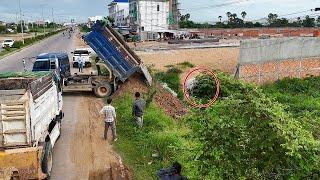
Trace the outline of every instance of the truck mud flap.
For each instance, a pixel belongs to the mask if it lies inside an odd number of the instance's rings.
[[[19,179],[42,179],[46,178],[46,175],[42,173],[41,166],[41,162],[40,162],[42,151],[42,147],[33,147],[29,148],[22,148],[14,149],[10,150],[0,151],[0,179],[2,180],[9,180],[13,177],[15,177]]]

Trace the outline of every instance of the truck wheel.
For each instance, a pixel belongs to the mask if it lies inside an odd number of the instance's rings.
[[[111,88],[110,84],[98,84],[96,87],[95,85],[94,92],[96,96],[101,98],[110,96],[112,93],[112,86]]]
[[[43,173],[47,174],[47,179],[50,179],[52,168],[53,161],[52,152],[52,146],[50,140],[45,143],[43,159],[42,160],[41,166]]]

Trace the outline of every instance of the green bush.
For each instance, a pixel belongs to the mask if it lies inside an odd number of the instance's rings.
[[[194,86],[193,88],[188,91],[190,91],[189,94],[197,100],[199,101],[203,101],[203,103],[207,103],[215,96],[216,92],[216,83],[214,79],[210,75],[204,74],[199,74],[195,79]]]
[[[274,101],[265,94],[259,88],[232,80],[228,83],[228,78],[219,73],[219,77],[222,82],[221,87],[223,98],[211,107],[203,111],[195,109],[190,117],[186,118],[194,134],[194,141],[198,142],[197,151],[190,157],[195,159],[198,174],[196,175],[202,179],[232,179],[236,178],[245,179],[296,179],[313,178],[320,174],[320,141],[298,120],[294,118],[284,110],[284,106]]]

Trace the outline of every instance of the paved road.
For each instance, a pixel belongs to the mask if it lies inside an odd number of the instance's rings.
[[[75,127],[77,120],[75,115],[77,111],[76,112],[76,108],[79,103],[81,96],[69,95],[64,97],[64,106],[63,110],[65,114],[65,116],[62,122],[61,137],[55,145],[53,153],[53,161],[52,178],[50,178],[54,180],[67,179],[73,179],[75,172],[75,168],[69,156],[69,152],[71,147],[71,139],[74,132]],[[75,33],[70,40],[61,34],[58,34],[44,40],[39,43],[15,53],[0,60],[0,72],[17,71],[23,71],[24,69],[22,61],[23,58],[31,58],[26,61],[27,70],[31,70],[34,61],[36,56],[42,53],[49,52],[69,52],[69,59],[71,59],[70,52],[74,49],[75,45]]]
[[[2,59],[0,59],[0,72],[13,71],[23,71],[24,69],[22,61],[23,58],[27,59],[26,60],[26,66],[27,70],[31,70],[32,69],[32,65],[35,60],[36,56],[42,53],[49,52],[66,52],[70,53],[73,50],[74,46],[72,39],[75,38],[75,34],[70,40],[66,37],[65,37],[60,33],[42,41],[39,43],[6,57]]]

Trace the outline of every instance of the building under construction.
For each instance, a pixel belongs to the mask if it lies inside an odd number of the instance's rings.
[[[165,38],[173,35],[179,27],[179,15],[180,17],[179,9],[179,5],[178,0],[130,0],[129,3],[130,25],[131,29],[137,32],[141,40],[155,40],[161,38]]]

